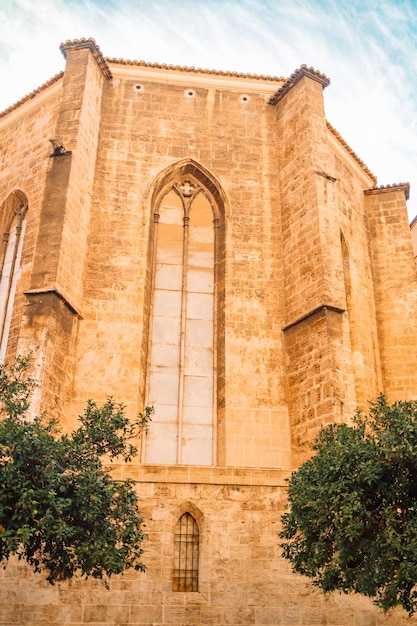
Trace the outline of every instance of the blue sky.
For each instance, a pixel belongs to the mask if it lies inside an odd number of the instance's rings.
[[[417,213],[417,0],[52,0],[0,0],[0,111],[15,102],[64,68],[64,60],[59,50],[60,41],[93,36],[106,56],[281,76],[287,76],[304,62],[330,76],[331,83],[325,92],[326,117],[378,177],[378,185],[410,181],[411,189],[408,211],[411,220]]]

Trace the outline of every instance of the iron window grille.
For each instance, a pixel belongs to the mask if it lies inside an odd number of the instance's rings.
[[[199,550],[199,531],[197,523],[191,514],[185,512],[178,521],[176,528],[174,542],[174,561],[173,584],[173,591],[184,592],[198,592],[198,572]]]

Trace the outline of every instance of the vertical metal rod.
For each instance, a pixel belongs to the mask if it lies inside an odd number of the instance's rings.
[[[219,254],[218,245],[219,219],[215,217],[213,220],[213,236],[214,240],[213,261],[213,345],[213,385],[212,408],[212,465],[217,466],[217,452],[218,448],[217,435],[217,374],[218,352],[218,302],[219,272],[218,268]]]
[[[188,250],[189,228],[189,217],[187,208],[184,202],[183,233],[182,286],[181,303],[180,338],[179,382],[178,405],[177,454],[177,463],[182,464],[182,448],[183,426],[184,398],[185,368],[185,351],[186,329],[187,293]]]

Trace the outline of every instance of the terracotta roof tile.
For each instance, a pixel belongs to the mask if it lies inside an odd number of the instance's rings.
[[[283,82],[287,78],[260,74],[242,73],[231,71],[227,71],[197,68],[190,66],[171,65],[165,64],[125,59],[104,57],[98,45],[93,38],[79,38],[81,39],[68,40],[60,44],[60,49],[66,59],[66,50],[75,49],[89,48],[97,62],[103,74],[107,80],[111,80],[112,76],[108,63],[140,66],[144,67],[174,70],[186,72],[194,72],[222,76],[250,79],[277,82]],[[5,116],[12,111],[34,97],[62,77],[65,72],[60,72],[30,93],[0,113],[0,118]]]
[[[86,48],[90,49],[90,50],[106,80],[111,80],[112,77],[111,72],[103,55],[98,45],[93,38],[82,38],[80,39],[68,40],[60,44],[60,49],[66,59],[66,54],[67,50],[72,49],[81,49]]]
[[[193,66],[184,66],[160,63],[156,62],[149,62],[126,59],[105,57],[105,60],[109,63],[128,65],[133,65],[152,68],[172,70],[187,72],[191,72],[208,74],[222,76],[241,78],[245,78],[257,80],[263,80],[277,82],[281,82],[286,80],[287,78],[261,74],[242,73],[234,71],[226,71],[211,69],[196,68]]]
[[[406,200],[410,199],[409,198],[410,186],[410,182],[401,182],[403,183],[398,183],[376,186],[364,191],[365,195],[370,195],[382,192],[388,192],[397,190],[401,190],[404,192]]]
[[[51,85],[56,82],[63,77],[64,73],[65,72],[61,71],[50,79],[34,90],[15,103],[10,106],[4,110],[0,112],[0,118],[5,116],[29,100],[33,99],[37,95]]]
[[[289,91],[302,77],[306,76],[320,83],[325,89],[330,83],[330,79],[324,74],[323,74],[311,67],[309,68],[305,65],[301,65],[286,81],[269,100],[269,104],[273,105],[275,106]]]

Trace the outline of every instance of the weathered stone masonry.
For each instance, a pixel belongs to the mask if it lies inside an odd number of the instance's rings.
[[[152,398],[156,416],[136,462],[113,471],[136,479],[149,534],[145,555],[148,571],[113,579],[109,592],[95,582],[76,580],[52,587],[15,561],[0,573],[0,624],[100,625],[233,624],[358,626],[406,623],[400,611],[385,617],[364,599],[334,595],[324,598],[303,579],[293,575],[281,558],[278,543],[280,517],[285,508],[285,478],[309,453],[309,445],[323,423],[350,420],[357,406],[362,408],[382,390],[392,400],[417,397],[417,278],[406,211],[409,184],[377,187],[376,179],[326,119],[322,94],[330,79],[305,65],[288,78],[246,75],[104,58],[93,39],[62,43],[66,70],[0,115],[0,221],[3,237],[0,290],[3,341],[8,357],[31,348],[40,385],[32,409],[58,415],[65,429],[73,428],[89,397],[101,401],[110,395],[125,403],[132,417]],[[198,591],[173,591],[175,528],[184,512],[195,518],[199,533]]]

